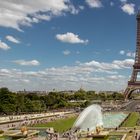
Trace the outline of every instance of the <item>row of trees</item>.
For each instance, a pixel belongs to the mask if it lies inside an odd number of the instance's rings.
[[[0,113],[3,114],[15,114],[33,112],[40,112],[45,111],[51,109],[70,108],[81,107],[85,107],[89,104],[91,100],[112,100],[123,99],[123,95],[119,93],[116,92],[112,94],[107,94],[103,93],[97,94],[93,91],[85,91],[81,89],[72,94],[65,93],[59,92],[50,92],[50,93],[46,95],[42,95],[34,93],[15,93],[8,90],[8,88],[0,88]],[[82,101],[85,100],[85,102],[80,102],[78,101]],[[75,102],[70,102],[73,101]]]

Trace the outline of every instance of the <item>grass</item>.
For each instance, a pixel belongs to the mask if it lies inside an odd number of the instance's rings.
[[[0,140],[5,140],[7,138],[3,136],[1,138],[0,136]]]
[[[59,119],[55,121],[46,123],[47,124],[37,124],[33,126],[36,127],[53,127],[54,129],[55,130],[60,133],[64,132],[65,131],[66,131],[71,128],[76,119],[76,117],[71,117],[69,118],[63,119]],[[135,112],[132,112],[127,119],[123,122],[122,127],[135,127],[138,119],[139,119],[140,115],[139,117],[139,113]],[[116,132],[113,132],[109,135],[116,135]],[[121,135],[125,134],[123,133],[125,132],[121,133],[119,134]],[[94,140],[99,140],[99,139],[94,138]],[[105,140],[108,138],[104,138],[103,140]],[[118,132],[117,135],[119,135]],[[101,138],[100,140],[101,140],[102,140]]]
[[[56,129],[56,131],[61,133],[71,128],[76,119],[76,117],[70,117],[72,118],[61,119],[51,122],[49,122],[45,124],[37,124],[33,127],[53,127],[55,131]]]
[[[132,112],[127,119],[126,119],[122,125],[122,127],[135,127],[137,122],[139,118],[140,117],[138,112]]]

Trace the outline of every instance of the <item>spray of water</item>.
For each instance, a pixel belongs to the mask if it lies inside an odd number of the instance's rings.
[[[95,130],[97,126],[103,126],[103,120],[102,116],[101,107],[98,105],[93,105],[95,104],[91,105],[84,109],[75,122],[73,126],[75,128],[79,128],[81,130],[88,131],[86,130],[93,131]]]

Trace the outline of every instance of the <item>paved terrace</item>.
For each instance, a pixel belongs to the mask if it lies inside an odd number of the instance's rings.
[[[31,120],[39,118],[43,118],[51,116],[60,115],[71,113],[72,113],[72,111],[68,111],[66,112],[59,112],[47,113],[33,114],[20,115],[16,115],[6,116],[0,117],[0,124],[8,123],[13,122],[17,122],[15,121],[19,122],[17,121]]]
[[[32,114],[20,115],[16,115],[10,116],[0,117],[0,130],[6,130],[10,128],[20,127],[21,126],[23,122],[27,120],[29,122],[32,120],[40,119],[49,117],[58,116],[62,116],[66,114],[70,114],[74,112],[72,111],[67,111],[65,112],[56,112],[48,113]]]

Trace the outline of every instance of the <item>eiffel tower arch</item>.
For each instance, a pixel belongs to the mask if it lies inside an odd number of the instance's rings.
[[[137,40],[136,44],[136,48],[135,61],[133,67],[133,69],[130,81],[128,81],[128,85],[124,93],[125,97],[125,99],[127,99],[131,96],[132,92],[136,90],[140,90],[140,81],[137,80],[138,76],[138,74],[140,71],[140,10],[137,15],[137,37],[136,42]]]

